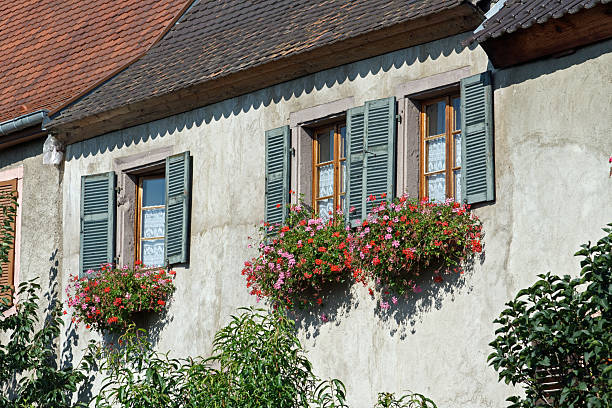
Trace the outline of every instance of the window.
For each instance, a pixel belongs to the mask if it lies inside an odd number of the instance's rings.
[[[188,260],[191,184],[191,159],[189,151],[169,156],[164,152],[124,158],[115,163],[118,173],[110,172],[82,177],[81,194],[80,273],[99,269],[102,264],[111,263],[129,264],[139,259],[147,266],[162,266],[180,264],[186,264]],[[160,160],[150,160],[161,155]],[[119,177],[119,187],[115,186]]]
[[[422,103],[421,114],[421,155],[423,159],[420,167],[421,181],[421,197],[427,196],[431,200],[442,202],[449,198],[461,202],[461,122],[460,99],[458,95],[449,95]]]
[[[345,178],[346,170],[346,125],[342,122],[316,129],[313,133],[313,206],[319,215],[323,218],[328,218],[333,214],[335,209],[344,207],[344,200],[346,189],[346,182]]]
[[[141,261],[148,266],[164,266],[165,230],[166,200],[165,189],[166,181],[164,175],[155,175],[139,177],[137,197],[135,238],[136,246],[136,259]]]

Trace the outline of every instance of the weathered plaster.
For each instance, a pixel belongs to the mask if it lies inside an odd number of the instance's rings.
[[[609,67],[612,62],[608,41],[559,60],[548,60],[495,73],[495,126],[496,202],[475,209],[486,229],[485,252],[463,276],[449,276],[442,285],[422,282],[423,291],[404,300],[389,313],[381,312],[364,287],[340,288],[332,303],[322,310],[332,319],[323,325],[318,315],[299,315],[300,336],[319,375],[340,378],[346,385],[352,407],[371,407],[378,391],[412,390],[428,395],[442,407],[500,407],[513,390],[497,382],[497,375],[485,362],[495,328],[492,322],[506,302],[520,288],[531,283],[539,272],[577,273],[578,261],[571,256],[580,243],[600,237],[599,228],[610,221],[612,184],[608,175],[606,155],[612,152]],[[255,253],[246,248],[264,214],[264,130],[289,124],[292,113],[351,97],[357,106],[368,100],[392,96],[402,84],[469,66],[469,75],[487,70],[487,57],[481,49],[462,49],[459,45],[461,35],[332,69],[179,115],[116,132],[68,146],[63,181],[63,279],[78,272],[79,196],[81,176],[113,170],[113,159],[174,145],[174,153],[191,150],[193,161],[190,267],[177,270],[177,289],[164,324],[155,324],[157,348],[177,356],[209,354],[213,335],[240,306],[253,304],[240,273],[243,261]],[[80,347],[90,335],[80,330]]]

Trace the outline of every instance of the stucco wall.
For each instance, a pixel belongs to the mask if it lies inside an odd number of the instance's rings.
[[[32,141],[0,151],[0,173],[12,173],[18,169],[22,172],[20,206],[20,226],[19,249],[19,266],[16,272],[17,277],[16,284],[38,277],[38,283],[42,286],[39,294],[41,298],[41,315],[61,297],[62,286],[60,280],[59,270],[61,266],[61,231],[62,227],[61,216],[61,169],[51,165],[43,165],[42,156],[43,143],[44,139]]]
[[[599,228],[611,220],[612,179],[608,178],[607,155],[612,152],[612,122],[608,110],[612,93],[609,67],[612,63],[610,42],[593,46],[565,58],[545,61],[495,73],[495,120],[496,202],[475,209],[485,225],[485,253],[466,273],[434,286],[423,281],[423,291],[383,314],[361,286],[337,295],[336,302],[320,311],[334,317],[325,324],[316,316],[298,315],[300,334],[319,375],[338,377],[346,383],[352,407],[371,407],[377,392],[411,389],[432,397],[440,407],[500,407],[513,390],[497,383],[496,373],[485,364],[494,330],[492,322],[506,301],[541,272],[576,273],[578,261],[571,256],[580,243],[600,237]],[[481,49],[462,49],[458,36],[336,68],[166,119],[112,133],[68,146],[63,183],[63,279],[79,271],[79,197],[81,176],[113,170],[113,159],[170,146],[175,154],[190,149],[193,159],[191,260],[188,268],[178,269],[177,288],[166,320],[155,337],[158,349],[180,356],[209,353],[213,336],[238,306],[253,304],[240,273],[243,261],[254,253],[247,249],[247,236],[253,235],[264,214],[264,131],[289,123],[290,114],[310,107],[352,97],[357,106],[368,100],[395,95],[397,89],[407,82],[467,66],[472,74],[487,70],[487,57]],[[80,338],[73,350],[77,357],[89,334],[79,330]],[[74,346],[76,337],[68,336],[63,342]]]

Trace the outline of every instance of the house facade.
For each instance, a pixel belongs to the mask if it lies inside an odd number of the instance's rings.
[[[513,52],[511,39],[502,45],[490,43],[511,36],[513,31],[491,23],[517,3],[510,0],[491,10],[487,20],[479,6],[463,1],[276,2],[264,5],[242,2],[196,2],[165,37],[136,62],[53,116],[47,127],[65,146],[64,160],[44,184],[58,190],[30,199],[41,213],[54,213],[53,223],[42,225],[57,242],[57,280],[62,288],[71,277],[104,262],[169,264],[177,271],[176,290],[165,318],[152,321],[157,349],[179,356],[209,354],[214,334],[240,306],[257,304],[240,272],[244,262],[256,253],[247,247],[262,221],[283,221],[283,206],[301,196],[323,214],[338,205],[354,206],[365,213],[365,196],[382,193],[467,201],[484,224],[484,250],[461,275],[448,275],[441,284],[424,275],[418,291],[387,310],[381,309],[379,300],[357,285],[341,290],[316,312],[295,312],[300,337],[319,376],[340,378],[347,387],[351,406],[372,406],[377,392],[411,390],[425,394],[442,407],[500,407],[515,390],[497,382],[497,375],[486,363],[495,328],[492,322],[517,291],[533,282],[538,273],[576,274],[580,267],[572,255],[582,243],[597,238],[612,214],[612,188],[607,159],[612,151],[610,104],[612,100],[612,39],[604,29],[600,38],[579,41],[559,52],[552,43],[528,60],[507,61],[496,67],[498,46]],[[609,6],[600,1],[591,9],[566,10],[519,32],[546,29],[546,23],[560,26],[581,15],[592,24],[609,22]],[[98,335],[71,323],[68,316],[60,358],[79,357],[79,346]],[[21,253],[36,246],[42,233],[32,228],[21,237]]]

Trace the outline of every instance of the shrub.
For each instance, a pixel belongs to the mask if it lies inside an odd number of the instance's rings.
[[[66,290],[68,297],[68,306],[72,307],[76,316],[76,322],[84,322],[87,328],[92,327],[97,330],[118,333],[123,332],[128,325],[132,323],[135,313],[142,312],[160,312],[165,309],[167,301],[175,289],[173,279],[175,275],[174,271],[167,272],[161,268],[144,269],[137,263],[135,270],[124,267],[120,269],[114,268],[110,265],[103,265],[100,271],[87,271],[86,276],[81,278],[72,276]]]
[[[499,380],[514,384],[522,384],[526,395],[509,397],[510,407],[532,407],[536,405],[550,407],[609,407],[612,402],[612,228],[605,228],[607,235],[598,241],[596,245],[587,244],[576,254],[585,258],[581,262],[582,270],[579,278],[561,277],[549,273],[539,276],[539,280],[529,288],[519,291],[515,298],[506,304],[506,308],[495,322],[501,326],[496,330],[497,338],[490,344],[495,350],[487,359],[499,375]],[[551,384],[558,390],[550,389]]]
[[[326,220],[316,216],[313,212],[302,205],[291,207],[287,222],[283,225],[262,225],[260,240],[257,246],[260,255],[244,263],[243,275],[247,277],[247,287],[251,289],[250,293],[259,297],[269,298],[275,302],[288,307],[321,304],[324,296],[323,289],[331,283],[348,281],[351,277],[352,263],[343,216],[339,211],[333,218]]]
[[[440,272],[457,269],[464,258],[482,250],[481,241],[481,226],[476,216],[469,213],[467,206],[451,201],[441,203],[409,199],[405,195],[389,203],[383,201],[374,205],[367,217],[355,232],[356,242],[356,252],[355,259],[360,260],[364,272],[371,276],[374,281],[401,295],[415,288],[414,278],[427,270],[435,272],[434,280],[439,282],[443,279]],[[369,200],[374,201],[377,197],[371,196]]]
[[[420,394],[414,393],[410,393],[397,397],[392,393],[379,393],[377,402],[374,408],[436,408],[436,404],[431,400]]]

